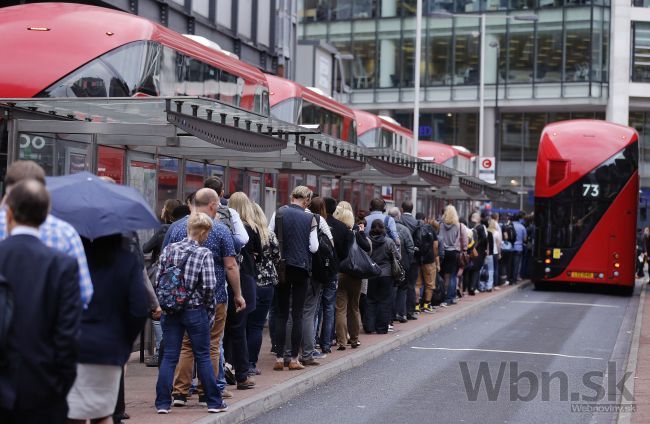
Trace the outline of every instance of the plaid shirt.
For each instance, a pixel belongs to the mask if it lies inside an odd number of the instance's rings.
[[[160,265],[158,275],[156,279],[158,285],[162,267],[163,269],[170,262],[175,265],[179,266],[190,250],[192,252],[186,261],[184,272],[184,286],[189,291],[194,290],[187,306],[196,308],[204,306],[208,310],[208,314],[212,320],[214,314],[215,306],[215,297],[214,293],[217,282],[215,272],[214,264],[211,251],[205,247],[200,246],[197,241],[185,238],[181,241],[170,244],[164,248],[159,258]],[[200,276],[202,279],[202,285],[197,285]]]
[[[73,257],[77,260],[79,271],[79,279],[81,299],[85,307],[90,303],[93,293],[93,287],[82,242],[76,230],[68,223],[60,219],[48,214],[46,221],[39,228],[40,236],[40,240],[49,247]],[[4,240],[8,236],[7,231],[6,211],[3,207],[0,211],[0,240]]]
[[[205,243],[202,245],[211,251],[214,261],[217,285],[215,291],[215,298],[217,304],[226,303],[228,300],[226,288],[226,273],[223,262],[223,257],[234,257],[236,254],[232,235],[226,226],[216,219]],[[187,216],[173,223],[169,229],[163,244],[164,247],[171,243],[179,242],[187,237],[187,222],[189,217]]]

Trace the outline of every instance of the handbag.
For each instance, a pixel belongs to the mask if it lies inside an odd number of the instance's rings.
[[[468,265],[470,261],[470,257],[468,253],[465,251],[463,251],[459,253],[458,258],[458,264],[459,268],[464,268]]]
[[[381,275],[381,269],[357,243],[356,238],[356,232],[355,232],[352,245],[351,246],[348,254],[340,263],[340,271],[359,279],[364,279],[373,278]]]
[[[286,283],[286,259],[284,258],[283,243],[283,213],[284,206],[277,210],[275,218],[275,229],[277,237],[279,250],[280,258],[276,266],[277,276],[277,284],[280,285]]]
[[[406,273],[401,263],[396,256],[394,252],[390,251],[391,261],[391,272],[394,280],[398,283],[404,282],[406,278]]]

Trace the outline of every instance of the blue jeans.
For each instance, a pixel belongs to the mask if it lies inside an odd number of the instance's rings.
[[[225,372],[224,368],[225,358],[223,344],[223,336],[220,342],[220,357],[218,370],[217,381],[217,386],[222,393],[226,389],[227,383],[225,377]]]
[[[153,329],[155,341],[155,353],[158,354],[160,349],[160,343],[162,339],[162,334],[163,334],[162,330],[161,323],[160,321],[152,321],[153,325]]]
[[[247,324],[247,339],[249,355],[249,360],[251,368],[255,368],[257,363],[262,344],[262,333],[273,298],[274,290],[274,286],[270,285],[262,287],[258,286],[256,294],[256,309],[249,314]]]
[[[183,337],[186,331],[190,339],[196,363],[198,374],[204,388],[209,408],[217,408],[221,406],[222,400],[216,381],[210,357],[210,324],[207,313],[204,308],[186,310],[176,315],[162,315],[161,324],[165,341],[165,350],[160,364],[158,380],[156,387],[156,397],[155,404],[157,409],[170,409],[172,401],[171,395],[174,372],[179,359]]]
[[[522,256],[522,251],[513,251],[512,254],[510,273],[510,283],[515,284],[520,275],[520,271]]]
[[[459,253],[458,251],[445,251],[442,264],[442,271],[447,288],[447,297],[445,301],[448,304],[453,304],[455,300],[457,288],[458,259]]]
[[[335,280],[327,284],[323,285],[321,300],[321,315],[322,317],[320,321],[321,325],[320,338],[320,345],[322,350],[327,350],[331,348],[331,342],[334,338],[334,325],[335,317],[336,295],[338,284],[338,280]]]
[[[494,285],[495,275],[495,268],[496,256],[492,255],[488,255],[486,259],[486,264],[488,272],[488,280],[486,284],[486,289],[488,290],[492,290]]]

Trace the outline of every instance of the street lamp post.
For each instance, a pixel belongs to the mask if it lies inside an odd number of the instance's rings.
[[[432,12],[430,15],[433,17],[444,18],[452,18],[456,16],[477,16],[480,20],[480,64],[479,99],[479,139],[478,154],[480,159],[484,153],[484,119],[485,75],[485,56],[486,34],[486,18],[497,18],[512,19],[522,21],[530,21],[534,22],[538,20],[538,16],[534,14],[523,14],[503,15],[480,13],[482,14],[454,14],[444,10]],[[497,59],[497,91],[498,89],[498,57]],[[498,98],[498,90],[496,96]],[[476,171],[478,173],[478,165]]]
[[[498,42],[494,41],[489,44],[491,48],[496,48],[496,71],[495,94],[495,128],[494,133],[495,145],[498,145],[500,142],[500,124],[499,101],[499,74],[500,68],[499,64],[500,54],[500,46]],[[495,177],[496,180],[496,174]]]
[[[415,61],[414,62],[414,101],[413,134],[413,155],[417,161],[418,155],[419,129],[420,92],[420,73],[421,51],[421,43],[422,11],[422,0],[417,0],[416,7]],[[417,188],[413,187],[411,191],[412,202],[415,209],[413,212],[417,211]]]

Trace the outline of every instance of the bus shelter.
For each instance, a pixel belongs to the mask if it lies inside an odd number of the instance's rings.
[[[350,201],[356,209],[363,209],[372,197],[382,196],[385,187],[397,187],[405,192],[413,187],[421,188],[420,192],[431,192],[432,187],[452,186],[458,175],[454,170],[409,156],[390,149],[371,149],[345,142],[320,133],[317,129],[291,124],[222,104],[213,100],[195,97],[165,98],[60,98],[0,99],[0,130],[6,139],[0,152],[7,156],[0,167],[19,159],[31,159],[41,164],[49,175],[64,175],[85,170],[110,177],[121,183],[130,185],[139,190],[156,211],[167,198],[181,198],[201,187],[204,177],[216,175],[224,179],[227,193],[243,190],[270,215],[279,203],[285,203],[293,186],[303,184],[322,195]],[[473,186],[482,196],[482,185],[477,183]]]

